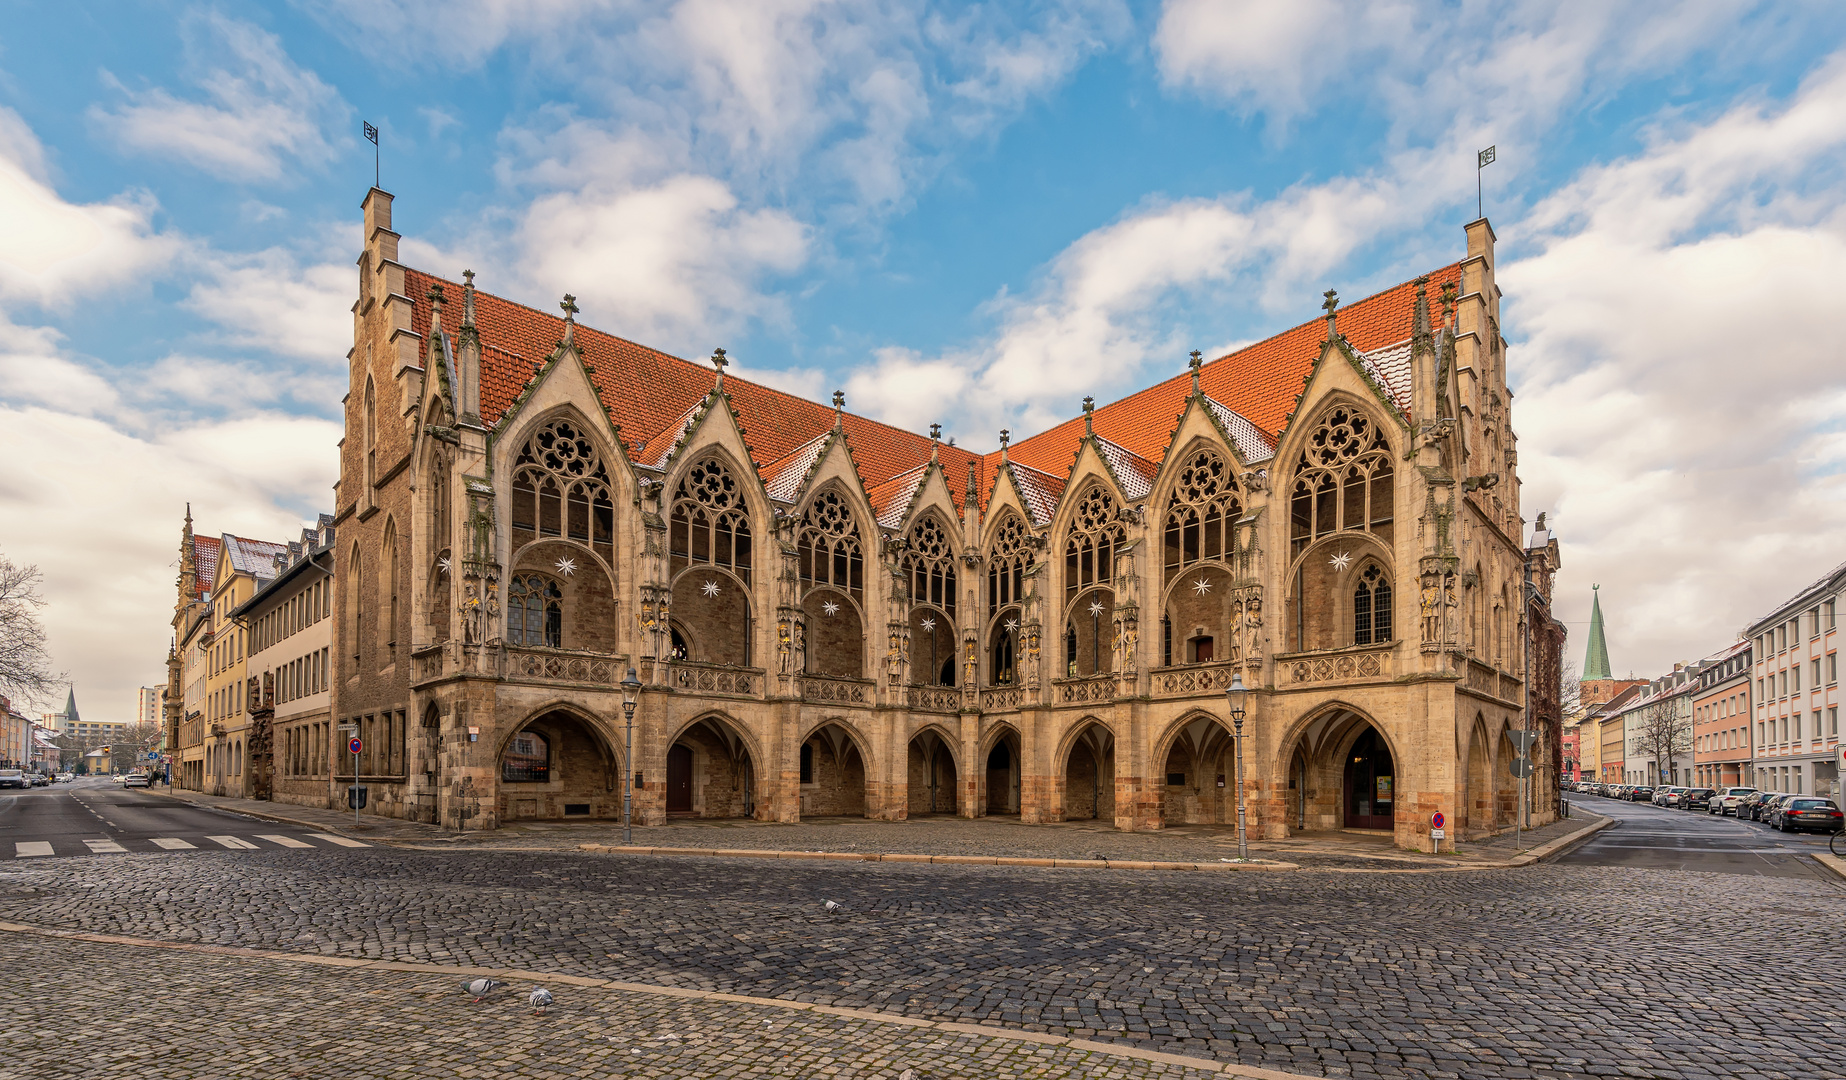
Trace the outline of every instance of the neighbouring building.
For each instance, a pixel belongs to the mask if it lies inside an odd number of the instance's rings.
[[[9,698],[0,695],[0,768],[25,768],[30,757],[31,735],[34,723],[27,715],[14,709]]]
[[[306,529],[276,558],[272,577],[231,614],[233,621],[246,629],[251,651],[248,664],[249,693],[254,704],[246,741],[248,781],[245,788],[250,797],[318,806],[327,806],[331,796],[330,747],[335,736],[331,719],[333,552],[334,531],[331,516],[322,514],[316,529]]]
[[[983,456],[831,407],[726,375],[722,351],[708,369],[578,323],[568,295],[560,318],[402,264],[387,192],[367,193],[336,509],[332,718],[359,731],[372,811],[482,829],[518,818],[619,818],[624,777],[633,777],[639,821],[686,815],[792,821],[811,815],[1016,814],[1025,823],[1094,818],[1128,830],[1235,819],[1236,757],[1224,690],[1236,679],[1249,688],[1243,781],[1257,836],[1352,827],[1389,831],[1401,845],[1426,846],[1430,814],[1441,810],[1470,838],[1511,826],[1518,803],[1509,732],[1530,722],[1540,732],[1535,821],[1552,817],[1559,752],[1556,675],[1563,628],[1547,615],[1558,550],[1548,536],[1525,544],[1492,228],[1471,222],[1460,260],[1342,309],[1329,291],[1323,317],[1144,389]],[[632,668],[640,686],[632,761],[625,758],[621,682]],[[276,782],[315,781],[310,763],[282,757]]]
[[[1614,720],[1616,713],[1637,697],[1647,681],[1636,679],[1615,679],[1611,672],[1604,618],[1600,605],[1600,585],[1592,585],[1592,609],[1584,662],[1580,676],[1579,703],[1581,714],[1579,744],[1583,771],[1588,778],[1607,783],[1624,783],[1626,772],[1626,749],[1622,724]],[[1584,733],[1594,734],[1588,742],[1584,738]]]
[[[1836,755],[1840,740],[1837,613],[1842,592],[1846,592],[1846,564],[1841,564],[1764,615],[1745,631],[1752,645],[1753,716],[1757,747],[1754,760],[1755,785],[1769,790],[1841,797]]]
[[[1563,729],[1562,736],[1563,777],[1566,783],[1574,782],[1580,778],[1582,765],[1581,750],[1583,733],[1581,721],[1575,724],[1567,723]]]
[[[1689,785],[1693,778],[1693,742],[1692,701],[1699,684],[1696,678],[1701,666],[1676,663],[1672,672],[1647,682],[1637,695],[1614,711],[1609,719],[1620,726],[1625,744],[1624,783],[1651,785]]]
[[[57,734],[50,728],[35,724],[32,726],[30,767],[38,771],[54,774],[62,770],[62,751],[56,741]]]
[[[141,687],[137,690],[136,723],[155,725],[161,724],[161,703],[160,698],[162,687]]]
[[[1615,692],[1609,700],[1592,706],[1589,715],[1595,721],[1599,733],[1600,751],[1598,755],[1599,779],[1605,783],[1621,783],[1625,781],[1627,769],[1625,729],[1620,713],[1643,694],[1644,680],[1627,680],[1628,684]]]
[[[1753,733],[1751,719],[1752,642],[1747,637],[1708,659],[1700,667],[1692,704],[1695,772],[1695,785],[1712,788],[1752,784]]]
[[[249,628],[232,619],[232,613],[275,575],[276,556],[286,553],[286,545],[223,534],[207,545],[194,536],[189,506],[182,531],[180,588],[175,613],[176,652],[169,659],[169,670],[186,688],[183,718],[171,743],[177,749],[180,768],[176,778],[179,785],[217,795],[247,796],[251,789],[248,743],[251,723],[251,691],[247,683]]]

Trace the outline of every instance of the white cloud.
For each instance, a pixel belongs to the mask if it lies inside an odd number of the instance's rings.
[[[13,299],[54,306],[64,305],[79,293],[115,285],[162,266],[182,249],[176,237],[157,232],[151,223],[156,203],[146,194],[126,194],[106,203],[73,204],[60,197],[54,188],[41,143],[17,114],[0,106],[0,300]]]
[[[1565,617],[1587,619],[1589,583],[1600,583],[1616,669],[1647,675],[1729,645],[1738,629],[1841,560],[1838,538],[1846,533],[1846,506],[1837,448],[1846,419],[1846,365],[1840,361],[1832,284],[1846,274],[1846,198],[1835,181],[1846,162],[1846,65],[1837,58],[1808,79],[1789,104],[1742,104],[1705,124],[1656,132],[1644,153],[1586,171],[1539,203],[1526,221],[1505,231],[1532,254],[1501,265],[1508,324],[1524,340],[1510,354],[1520,386],[1515,409],[1528,514],[1548,508],[1564,544]]]
[[[353,342],[351,307],[357,292],[357,274],[350,259],[359,246],[354,229],[346,228],[309,236],[324,241],[304,251],[273,247],[246,254],[200,252],[195,262],[195,277],[183,305],[218,326],[213,338],[229,345],[259,349],[319,365],[320,371],[337,370],[343,375],[346,355]],[[292,374],[306,374],[317,370],[312,368]]]
[[[177,160],[231,179],[245,181],[283,180],[294,166],[318,167],[331,161],[342,139],[328,131],[348,119],[351,110],[332,87],[290,59],[275,36],[251,24],[212,13],[189,18],[185,26],[187,78],[202,91],[202,100],[181,99],[163,88],[122,91],[126,100],[112,109],[95,106],[89,115],[124,150]]]

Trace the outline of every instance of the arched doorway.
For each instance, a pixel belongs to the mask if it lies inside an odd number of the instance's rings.
[[[984,781],[985,797],[984,807],[986,815],[1007,815],[1020,813],[1021,760],[1018,733],[1004,727],[1001,733],[986,752]]]
[[[908,786],[908,815],[915,816],[937,813],[956,813],[959,808],[956,763],[950,746],[935,730],[925,729],[909,742],[907,770]]]
[[[756,808],[754,767],[751,754],[741,735],[717,717],[706,717],[681,732],[667,752],[665,802],[667,815],[706,818],[754,817]]]
[[[1344,823],[1347,828],[1370,829],[1393,829],[1396,781],[1394,763],[1389,747],[1376,731],[1368,725],[1355,741],[1346,756],[1344,796]]]
[[[511,736],[500,753],[500,814],[502,820],[614,819],[620,816],[619,770],[614,752],[604,735],[585,719],[564,711],[550,711],[530,721]]]
[[[805,818],[812,816],[863,816],[866,811],[866,764],[858,746],[848,731],[839,724],[827,723],[808,736],[799,749],[800,814]]]
[[[1462,827],[1459,834],[1470,838],[1488,835],[1493,829],[1492,792],[1491,788],[1492,776],[1486,748],[1484,722],[1478,718],[1471,732],[1466,767],[1464,796],[1462,800]]]
[[[1235,822],[1235,744],[1231,734],[1214,718],[1200,715],[1187,720],[1173,736],[1164,762],[1161,808],[1163,825]]]
[[[1063,777],[1062,821],[1115,820],[1115,758],[1112,733],[1102,724],[1090,722],[1073,741],[1066,756]]]

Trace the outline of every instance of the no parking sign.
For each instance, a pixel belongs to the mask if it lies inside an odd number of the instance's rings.
[[[1446,819],[1444,813],[1437,812],[1432,815],[1430,834],[1432,839],[1439,840],[1445,837],[1445,829]]]

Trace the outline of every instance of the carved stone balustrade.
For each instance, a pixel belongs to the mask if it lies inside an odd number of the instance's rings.
[[[1053,679],[1054,699],[1057,704],[1091,703],[1112,701],[1116,695],[1116,677],[1112,672],[1095,676]]]
[[[581,684],[606,687],[618,685],[625,676],[627,662],[626,656],[611,656],[607,654],[511,646],[506,646],[503,666],[504,676],[510,681]]]
[[[876,682],[866,680],[805,674],[798,678],[800,696],[804,701],[866,706],[876,704]]]
[[[700,663],[692,661],[673,661],[668,667],[668,684],[682,690],[743,696],[760,696],[764,687],[764,669]]]
[[[980,691],[980,706],[983,712],[1013,711],[1021,708],[1024,701],[1024,689],[1016,684],[985,688]]]
[[[1220,694],[1229,687],[1236,672],[1242,669],[1242,664],[1226,661],[1155,669],[1151,674],[1152,695],[1157,698],[1165,698]],[[1246,684],[1256,681],[1246,677]]]
[[[961,706],[962,696],[960,687],[936,685],[912,685],[906,688],[906,703],[908,708],[918,711],[949,712],[958,712]]]
[[[1388,681],[1394,677],[1393,662],[1394,644],[1277,655],[1278,681],[1281,688],[1310,685],[1332,685]]]

